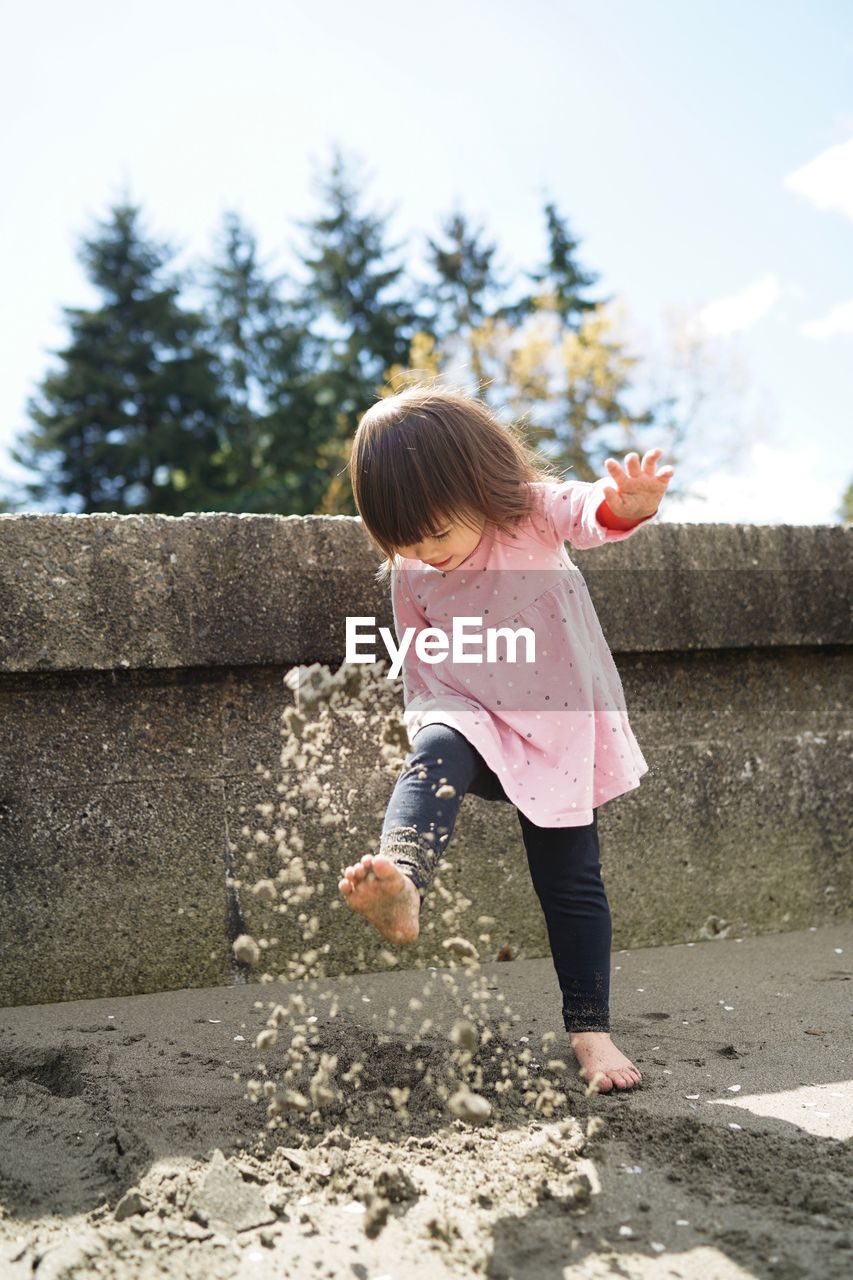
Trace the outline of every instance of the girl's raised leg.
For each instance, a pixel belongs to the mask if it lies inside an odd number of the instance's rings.
[[[350,906],[364,915],[388,941],[399,944],[415,941],[419,933],[419,911],[440,858],[451,837],[462,800],[483,767],[483,759],[460,732],[443,724],[427,724],[416,734],[397,779],[385,815],[378,854],[365,854],[358,862],[344,869],[338,886]]]

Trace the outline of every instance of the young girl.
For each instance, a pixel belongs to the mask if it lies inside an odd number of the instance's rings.
[[[348,465],[355,501],[367,533],[386,558],[377,576],[390,580],[397,643],[413,628],[402,666],[406,729],[411,747],[388,804],[378,851],[345,868],[338,887],[351,908],[361,913],[393,944],[411,943],[418,937],[420,909],[467,792],[516,807],[534,888],[541,904],[563,999],[563,1020],[584,1079],[600,1073],[599,1090],[628,1089],[641,1081],[641,1073],[610,1039],[609,999],[612,922],[600,867],[596,810],[602,803],[636,787],[648,768],[629,725],[622,685],[582,576],[565,551],[565,541],[580,549],[628,537],[655,515],[674,468],[656,469],[661,449],[606,462],[609,476],[592,483],[554,478],[550,463],[526,446],[516,429],[504,426],[481,401],[463,391],[416,386],[374,403],[361,417]],[[418,633],[435,626],[449,638],[456,618],[468,618],[467,650],[437,661],[420,660],[414,649]],[[531,662],[521,635],[515,651],[500,642],[471,662],[471,618],[491,627],[533,633],[536,651]]]

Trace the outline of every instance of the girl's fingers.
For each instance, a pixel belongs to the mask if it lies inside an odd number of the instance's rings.
[[[642,470],[649,474],[655,474],[655,462],[660,456],[662,452],[662,448],[655,448],[646,452],[643,457],[641,465]]]
[[[619,484],[626,478],[625,473],[619,463],[612,458],[607,458],[604,464],[612,478]]]
[[[671,466],[666,466],[656,473],[658,479],[662,479],[668,482],[674,474],[674,468]]]
[[[639,455],[633,451],[625,455],[625,469],[630,477],[635,478],[641,474]]]

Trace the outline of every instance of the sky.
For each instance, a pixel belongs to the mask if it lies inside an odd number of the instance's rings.
[[[425,234],[438,235],[443,216],[459,207],[495,242],[510,272],[537,267],[545,253],[543,206],[552,199],[580,242],[580,264],[598,275],[594,292],[617,297],[632,331],[653,349],[672,313],[742,372],[740,395],[709,411],[677,471],[690,497],[663,503],[666,520],[819,523],[838,521],[841,496],[853,477],[853,4],[846,0],[513,0],[440,0],[408,7],[395,0],[328,0],[310,6],[288,0],[79,0],[14,6],[7,0],[0,10],[0,159],[8,196],[1,204],[0,495],[30,476],[12,461],[8,450],[27,425],[26,404],[66,336],[61,307],[97,304],[76,257],[77,244],[125,192],[142,207],[145,228],[178,247],[177,268],[210,254],[223,212],[236,209],[257,235],[261,254],[273,269],[288,270],[305,238],[297,224],[321,208],[316,184],[337,145],[354,164],[366,207],[389,215],[387,235],[415,263]]]

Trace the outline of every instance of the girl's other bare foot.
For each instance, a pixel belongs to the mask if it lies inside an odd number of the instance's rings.
[[[354,865],[346,867],[338,886],[350,907],[364,915],[390,943],[399,944],[415,942],[419,933],[420,895],[412,879],[406,875],[386,856],[366,854]]]
[[[598,1081],[597,1087],[600,1092],[608,1093],[615,1088],[622,1090],[630,1088],[642,1081],[641,1073],[629,1059],[616,1048],[608,1032],[583,1032],[570,1034],[571,1047],[580,1065],[582,1078],[590,1084],[596,1072],[602,1072],[603,1078]]]

